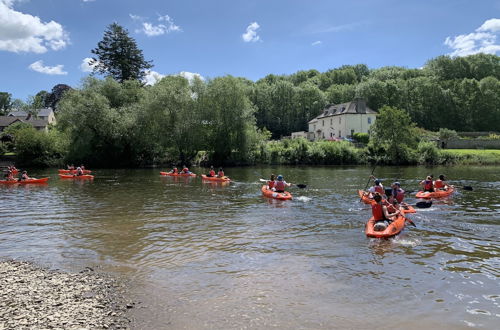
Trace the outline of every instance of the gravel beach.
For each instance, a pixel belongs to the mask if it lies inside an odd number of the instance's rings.
[[[97,273],[88,268],[78,273],[70,273],[46,269],[27,262],[9,260],[0,262],[0,329],[19,329],[23,328],[38,329],[123,329],[132,327],[130,321],[126,315],[127,309],[133,308],[135,304],[124,302],[122,285],[107,275]]]

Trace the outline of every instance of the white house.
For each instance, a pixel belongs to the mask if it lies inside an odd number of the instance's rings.
[[[374,123],[376,118],[377,112],[367,107],[365,100],[359,98],[349,102],[336,105],[331,105],[327,106],[320,115],[308,122],[308,138],[313,141],[322,139],[333,140],[338,138],[351,137],[356,133],[369,133],[371,127]]]
[[[56,120],[54,112],[51,108],[41,108],[43,109],[38,109],[33,112],[36,113],[36,119],[45,120],[49,124],[56,124]],[[27,120],[31,118],[27,112],[18,110],[17,111],[13,111],[9,112],[7,116],[11,117],[15,117],[21,119]]]

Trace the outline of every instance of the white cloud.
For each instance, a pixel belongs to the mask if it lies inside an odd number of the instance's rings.
[[[148,37],[157,36],[174,32],[180,32],[183,30],[179,26],[175,24],[171,17],[167,15],[159,16],[157,20],[158,20],[159,24],[154,24],[150,22],[142,22],[142,28],[136,30],[136,33],[145,33]],[[146,18],[137,15],[129,14],[130,17],[135,21],[144,21]]]
[[[146,76],[144,77],[143,82],[147,85],[154,85],[164,77],[168,75],[161,74],[155,71],[150,70],[146,72]],[[196,77],[202,80],[206,80],[203,76],[198,73],[194,73],[185,71],[182,71],[177,74],[173,74],[172,76],[179,76],[183,77],[189,81],[190,84],[195,78]]]
[[[59,50],[65,47],[69,41],[68,34],[59,23],[52,21],[45,23],[41,21],[39,17],[27,14],[14,10],[12,6],[15,0],[0,0],[0,50],[15,52],[24,52],[45,53],[50,49],[55,50]]]
[[[497,43],[497,37],[500,32],[500,19],[493,18],[486,21],[472,33],[460,35],[453,37],[446,37],[444,44],[454,50],[450,55],[453,56],[465,56],[480,53],[495,54],[500,52],[500,44]]]
[[[98,63],[90,64],[91,58],[84,58],[82,61],[82,62],[79,67],[83,72],[93,72],[93,69],[97,64]]]
[[[143,81],[146,85],[153,85],[155,84],[162,79],[166,75],[163,75],[155,71],[150,70],[148,71],[147,71]]]
[[[81,0],[84,2],[92,2],[96,0],[94,0]]]
[[[316,41],[311,44],[312,46],[316,46],[322,44],[322,41],[318,41],[320,40]]]
[[[33,63],[28,67],[31,69],[37,72],[46,74],[51,75],[67,75],[67,72],[63,71],[64,65],[57,65],[52,67],[48,66],[44,66],[42,60],[40,60]]]
[[[243,34],[242,35],[242,39],[246,42],[255,42],[260,40],[260,36],[257,35],[257,31],[260,27],[258,23],[257,22],[253,22],[246,28],[246,32]]]

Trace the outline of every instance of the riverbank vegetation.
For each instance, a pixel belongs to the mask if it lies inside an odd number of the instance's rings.
[[[460,162],[495,161],[490,155],[474,156],[439,150],[433,137],[452,138],[456,131],[496,131],[500,125],[500,56],[479,54],[463,57],[442,56],[429,60],[423,68],[385,67],[371,70],[364,64],[342,66],[322,73],[316,70],[300,71],[290,75],[269,75],[255,82],[240,77],[226,76],[206,80],[198,77],[188,80],[178,75],[168,75],[153,85],[145,85],[140,79],[152,66],[151,61],[146,61],[125,29],[112,23],[94,52],[95,73],[105,74],[108,78],[87,77],[79,88],[65,89],[57,103],[57,125],[46,134],[27,127],[11,132],[0,150],[6,152],[16,151],[19,165],[53,165],[66,162],[86,164],[90,166],[136,166],[181,163],[245,164],[264,163],[295,164],[355,164],[366,163],[403,164],[447,164]],[[327,105],[351,101],[355,97],[365,98],[368,106],[380,112],[370,135],[352,136],[358,143],[357,147],[347,142],[291,140],[283,139],[295,131],[307,130],[307,122],[319,114]],[[122,44],[134,50],[134,58],[112,57],[115,48]],[[100,51],[104,43],[106,52]]]

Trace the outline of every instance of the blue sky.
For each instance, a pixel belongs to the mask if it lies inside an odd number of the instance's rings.
[[[0,91],[6,91],[23,100],[41,90],[49,90],[60,82],[77,88],[82,78],[90,73],[82,71],[82,60],[92,56],[91,51],[102,38],[105,27],[114,21],[125,27],[143,51],[145,58],[154,64],[150,78],[183,72],[199,74],[206,78],[229,74],[256,80],[270,74],[288,74],[305,69],[324,71],[346,64],[365,63],[371,68],[393,65],[415,68],[422,67],[428,59],[444,54],[459,56],[480,52],[500,54],[500,0],[353,0],[349,1],[325,0],[249,0],[245,1],[233,0],[177,0],[0,0]]]

